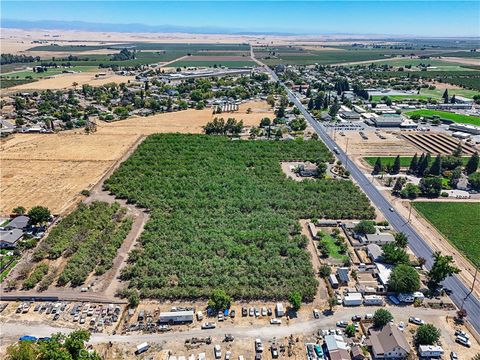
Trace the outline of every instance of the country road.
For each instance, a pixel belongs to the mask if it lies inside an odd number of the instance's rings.
[[[264,64],[264,68],[268,71],[272,78],[282,84],[287,92],[289,100],[294,103],[328,148],[332,151],[336,153],[338,158],[350,173],[353,179],[369,198],[377,209],[382,212],[385,218],[396,231],[405,233],[409,239],[409,247],[417,257],[422,257],[426,259],[426,268],[429,269],[433,263],[433,252],[427,243],[417,232],[401,215],[394,211],[391,204],[369,180],[357,166],[332,138],[328,134],[324,126],[316,120],[312,116],[296,96],[278,77],[274,71]],[[457,307],[466,309],[470,323],[479,334],[480,332],[480,301],[471,293],[469,288],[462,282],[458,276],[452,276],[443,281],[444,286],[452,291],[451,298]],[[253,49],[252,51],[252,58],[254,58]],[[262,64],[257,59],[257,63]]]
[[[238,338],[260,338],[267,341],[274,337],[280,338],[295,334],[305,334],[312,333],[320,329],[335,328],[337,321],[350,319],[353,315],[360,314],[372,313],[380,307],[364,307],[362,308],[343,308],[330,316],[321,315],[319,319],[313,319],[299,322],[293,321],[288,325],[283,317],[283,325],[268,325],[259,327],[240,325],[226,322],[214,329],[202,330],[199,326],[186,330],[174,330],[169,332],[148,334],[138,333],[131,333],[127,335],[113,335],[105,333],[93,333],[90,342],[94,344],[105,343],[110,341],[116,343],[160,343],[168,341],[181,341],[196,336],[209,336],[221,338],[227,333],[231,334]],[[0,340],[14,340],[23,335],[27,334],[39,337],[49,336],[56,332],[70,333],[73,328],[58,327],[32,322],[8,321],[2,324],[2,331],[0,335]],[[409,316],[418,316],[419,308],[409,307],[388,307],[397,322],[402,321],[407,322]],[[423,309],[422,314],[422,319],[440,326],[440,318],[447,316],[453,316],[454,312],[450,311],[430,309]],[[451,336],[444,327],[444,337]]]

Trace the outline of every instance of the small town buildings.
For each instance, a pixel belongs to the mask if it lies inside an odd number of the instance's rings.
[[[344,306],[358,306],[362,305],[363,299],[362,294],[358,292],[353,292],[349,293],[344,296],[343,303]]]
[[[363,236],[359,236],[362,243],[367,244],[371,244],[384,245],[386,244],[395,242],[395,239],[393,235],[389,233],[378,233],[374,234],[367,234]]]
[[[24,232],[20,229],[12,228],[14,229],[4,230],[0,230],[0,248],[15,248],[18,242],[18,241],[22,239],[24,235]]]
[[[339,267],[341,268],[337,268],[336,274],[339,281],[339,284],[344,285],[348,285],[349,281],[349,268],[347,267]]]
[[[366,250],[367,254],[372,261],[375,262],[381,261],[380,260],[383,255],[383,251],[381,247],[377,244],[375,243],[371,243],[373,244],[369,244],[366,246]]]
[[[449,125],[449,130],[458,132],[458,131],[475,135],[480,135],[480,126],[478,126],[467,124],[455,123]]]
[[[376,275],[379,282],[386,290],[387,287],[389,278],[393,268],[393,265],[391,265],[380,263],[376,263],[377,271]]]
[[[311,235],[313,239],[318,239],[318,236],[316,228],[314,224],[310,222],[308,224],[308,228]]]
[[[330,352],[329,351],[330,360],[351,360],[350,354],[348,350],[344,349],[338,349]]]
[[[419,355],[420,357],[435,358],[441,358],[444,353],[444,351],[442,347],[437,345],[419,345],[418,350]]]
[[[349,345],[345,342],[343,337],[339,335],[327,335],[324,337],[324,341],[325,347],[326,349],[329,354],[334,351],[337,350],[341,349],[345,350],[349,350]]]
[[[356,344],[351,347],[351,359],[354,360],[363,360],[366,358],[360,345]]]
[[[378,330],[370,330],[370,341],[373,357],[375,359],[404,359],[411,353],[411,349],[403,332],[401,332],[395,325],[389,324]]]
[[[404,122],[402,117],[398,115],[394,115],[392,114],[390,115],[385,115],[376,117],[372,117],[369,121],[371,121],[374,126],[383,128],[386,127],[400,127],[400,125]]]
[[[21,230],[26,229],[30,221],[30,219],[28,216],[22,215],[16,217],[8,223],[5,227],[6,230],[13,229],[19,229]]]

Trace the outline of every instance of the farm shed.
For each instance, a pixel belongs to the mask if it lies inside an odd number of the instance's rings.
[[[190,311],[165,312],[161,312],[160,315],[159,319],[159,323],[163,323],[178,324],[193,322],[194,318],[194,311],[188,310]]]
[[[362,294],[357,292],[355,293],[348,293],[348,294],[344,296],[343,305],[346,306],[359,306],[361,305],[363,300],[362,295]]]
[[[395,239],[393,235],[389,233],[380,233],[378,234],[367,234],[363,237],[362,235],[362,242],[369,244],[386,245],[384,244],[392,243],[396,240]]]
[[[336,274],[332,274],[330,275],[329,276],[329,281],[331,285],[334,289],[338,288],[339,284],[339,283],[336,276],[334,275]]]

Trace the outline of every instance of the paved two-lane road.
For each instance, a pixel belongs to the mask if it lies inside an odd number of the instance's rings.
[[[403,232],[409,237],[409,246],[417,257],[422,257],[427,260],[426,267],[430,268],[433,263],[432,255],[434,253],[428,245],[405,219],[401,215],[394,211],[389,210],[393,207],[390,203],[381,193],[367,178],[340,147],[336,144],[328,134],[324,126],[316,121],[292,91],[287,86],[281,82],[275,73],[270,69],[264,65],[267,70],[275,80],[280,82],[285,88],[288,94],[289,100],[293,102],[302,113],[306,119],[326,145],[332,152],[335,148],[338,157],[343,163],[345,167],[350,173],[352,177],[373,203],[383,214],[393,228],[399,232]],[[480,333],[480,301],[472,294],[470,294],[470,290],[457,276],[453,276],[446,279],[443,284],[444,286],[452,291],[451,297],[453,301],[459,308],[463,305],[467,312],[470,322],[477,332]]]

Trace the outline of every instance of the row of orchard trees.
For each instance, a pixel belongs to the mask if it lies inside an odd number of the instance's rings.
[[[331,155],[320,141],[269,142],[249,141],[232,141],[224,137],[200,135],[165,134],[151,136],[142,143],[137,150],[105,183],[106,188],[116,195],[151,210],[151,217],[141,237],[142,249],[133,252],[122,276],[144,296],[159,298],[207,298],[214,289],[223,289],[236,298],[249,299],[268,298],[273,299],[286,298],[294,290],[300,292],[305,302],[313,299],[317,285],[306,248],[306,238],[300,235],[298,220],[304,218],[373,218],[374,212],[367,198],[350,181],[320,180],[297,182],[287,178],[279,166],[282,161],[328,161]]]
[[[82,285],[92,270],[97,274],[102,274],[112,266],[117,251],[126,237],[132,226],[132,219],[126,215],[126,211],[118,203],[110,204],[103,202],[95,202],[90,205],[80,204],[76,210],[61,220],[48,236],[39,246],[33,255],[33,259],[39,262],[45,259],[53,260],[63,256],[67,258],[67,262],[58,279],[58,285],[64,285],[68,283],[74,286]],[[25,281],[24,286],[31,287],[40,282],[42,278],[37,270],[37,276],[31,276]],[[46,275],[49,271],[42,268],[41,274]]]

